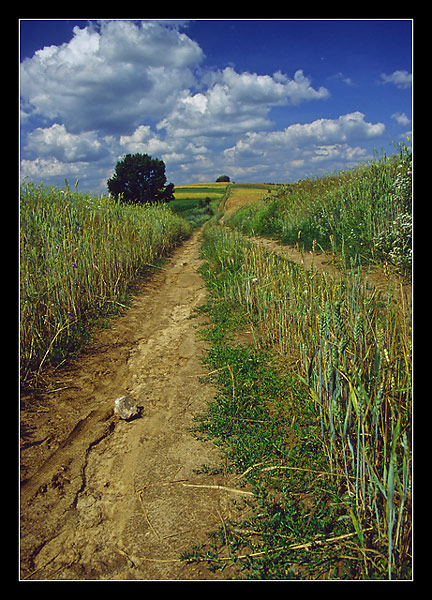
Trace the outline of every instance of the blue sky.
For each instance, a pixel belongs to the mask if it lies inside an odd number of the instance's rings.
[[[374,149],[391,153],[394,146],[412,134],[412,22],[408,20],[114,20],[110,21],[24,20],[20,21],[21,177],[51,185],[63,185],[65,176],[71,184],[79,178],[79,189],[103,193],[116,163],[125,153],[144,152],[165,161],[168,180],[178,184],[214,181],[220,174],[227,174],[235,181],[262,182],[293,182],[305,177],[351,167],[372,158]]]

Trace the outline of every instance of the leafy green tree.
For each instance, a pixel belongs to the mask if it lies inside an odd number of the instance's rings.
[[[216,182],[230,182],[230,177],[226,175],[222,175],[216,179]]]
[[[167,202],[174,199],[173,191],[174,185],[171,183],[166,186],[165,165],[163,161],[145,154],[136,153],[132,155],[128,154],[116,164],[114,176],[107,181],[108,190],[112,195],[120,198],[123,202],[137,204]]]

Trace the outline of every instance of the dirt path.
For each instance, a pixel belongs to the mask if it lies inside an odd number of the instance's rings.
[[[56,391],[34,399],[23,398],[22,405],[21,578],[38,579],[180,580],[185,579],[226,579],[236,575],[234,567],[213,575],[203,563],[189,565],[179,561],[179,554],[206,539],[206,533],[219,527],[236,509],[232,500],[246,499],[247,495],[212,486],[235,487],[234,478],[223,473],[213,475],[193,472],[205,464],[216,467],[221,465],[221,455],[213,443],[196,440],[188,429],[194,415],[205,409],[206,401],[214,396],[214,388],[197,380],[204,372],[200,359],[205,347],[196,334],[197,318],[189,319],[195,308],[205,301],[204,283],[195,270],[199,265],[199,231],[173,254],[168,265],[144,285],[143,293],[135,297],[131,308],[115,320],[112,328],[99,333],[83,354],[56,377]],[[139,418],[126,423],[113,414],[114,399],[126,393],[134,397],[143,408]]]

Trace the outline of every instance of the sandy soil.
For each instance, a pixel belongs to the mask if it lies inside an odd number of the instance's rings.
[[[199,264],[199,231],[175,252],[169,263],[146,284],[129,309],[114,321],[112,328],[99,332],[80,357],[55,374],[55,390],[37,397],[23,397],[21,412],[21,579],[80,580],[198,580],[242,577],[234,566],[212,575],[204,562],[190,565],[179,561],[180,553],[207,539],[205,534],[224,524],[251,495],[237,485],[233,475],[196,473],[203,464],[219,467],[222,461],[221,452],[210,442],[198,441],[189,430],[193,416],[202,411],[216,391],[209,385],[201,383],[197,377],[206,374],[201,362],[205,347],[195,331],[200,319],[190,318],[196,308],[204,302],[206,294],[203,281],[196,271]],[[140,417],[128,422],[113,414],[114,400],[125,393],[132,396],[142,408]]]

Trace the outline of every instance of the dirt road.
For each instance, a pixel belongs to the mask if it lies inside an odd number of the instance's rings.
[[[206,533],[218,528],[236,509],[232,500],[247,499],[243,489],[238,493],[221,488],[235,488],[235,480],[224,472],[214,475],[196,472],[203,464],[219,467],[222,457],[213,443],[196,440],[189,430],[194,415],[205,409],[206,401],[214,396],[214,388],[197,380],[205,372],[201,362],[205,346],[196,333],[199,318],[190,319],[194,309],[204,302],[206,294],[203,281],[196,271],[199,264],[199,231],[171,257],[169,264],[144,285],[141,294],[136,296],[130,309],[114,321],[113,328],[99,332],[83,354],[56,375],[56,391],[22,402],[21,577],[26,579],[119,580],[158,580],[225,579],[238,575],[233,567],[213,575],[203,563],[189,565],[178,560],[181,552],[206,539]],[[113,413],[114,399],[128,393],[142,406],[141,416],[127,423]]]

